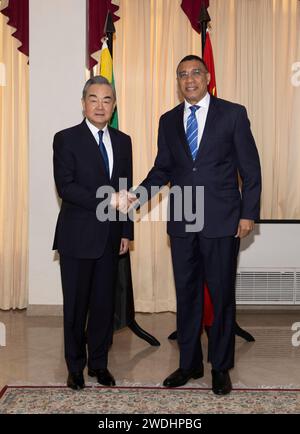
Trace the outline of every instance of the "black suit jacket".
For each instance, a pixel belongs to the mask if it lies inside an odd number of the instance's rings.
[[[98,258],[102,256],[110,232],[115,242],[120,243],[121,236],[133,240],[133,222],[109,221],[100,222],[96,216],[96,208],[102,199],[96,198],[96,191],[100,186],[111,185],[117,192],[119,188],[119,178],[127,178],[128,188],[132,187],[132,153],[130,137],[118,130],[108,127],[113,149],[113,170],[111,179],[108,178],[105,168],[103,159],[96,141],[84,120],[81,124],[72,127],[59,132],[54,136],[53,148],[54,152],[53,162],[54,166],[54,175],[57,191],[62,200],[61,209],[58,217],[55,234],[53,248],[64,254],[74,257],[83,258]]]
[[[250,129],[250,125],[245,107],[211,96],[209,108],[203,135],[195,161],[193,161],[185,133],[183,120],[184,102],[163,115],[160,119],[158,137],[158,153],[153,167],[141,185],[147,189],[149,196],[151,186],[162,186],[170,182],[170,186],[178,186],[182,188],[186,186],[191,186],[193,191],[193,206],[195,197],[195,186],[204,186],[204,226],[202,232],[205,237],[222,237],[236,234],[238,223],[240,218],[256,220],[259,216],[261,185],[261,174],[259,157],[253,136]],[[170,218],[167,227],[169,235],[178,236],[185,236],[187,220],[183,217],[182,221],[175,221],[173,196],[169,201]],[[240,195],[238,179],[238,171],[242,180],[242,190]]]

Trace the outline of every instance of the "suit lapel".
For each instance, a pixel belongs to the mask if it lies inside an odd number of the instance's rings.
[[[197,153],[195,161],[197,161],[201,156],[203,152],[203,151],[208,144],[209,142],[209,136],[211,131],[214,131],[215,125],[215,119],[218,113],[217,100],[217,98],[211,95],[210,98],[210,102],[206,120],[204,128],[203,133],[199,147],[198,153]]]
[[[81,128],[82,134],[82,141],[85,145],[85,148],[87,152],[89,152],[92,161],[98,161],[100,166],[102,170],[106,176],[108,181],[109,181],[104,161],[101,154],[98,144],[89,128],[88,127],[85,120],[81,123],[82,130]]]
[[[115,129],[109,126],[108,125],[108,129],[111,141],[113,153],[113,166],[112,175],[110,181],[113,182],[113,178],[117,175],[115,174],[118,173],[118,154],[119,156],[118,147],[118,142],[117,135]]]

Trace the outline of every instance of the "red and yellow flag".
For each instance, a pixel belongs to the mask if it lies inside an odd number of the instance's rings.
[[[217,96],[216,80],[215,75],[214,59],[213,54],[211,42],[209,33],[207,30],[206,34],[206,38],[204,50],[203,59],[205,62],[207,66],[209,73],[210,71],[211,79],[208,88],[209,93],[213,95],[213,96]]]

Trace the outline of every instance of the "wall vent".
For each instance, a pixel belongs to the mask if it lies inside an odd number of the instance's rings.
[[[263,269],[244,269],[240,268],[237,273],[236,284],[236,296],[237,304],[261,304],[272,305],[276,304],[295,305],[300,304],[300,269],[273,269],[269,270]]]

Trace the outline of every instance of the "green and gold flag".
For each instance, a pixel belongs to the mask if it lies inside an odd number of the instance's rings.
[[[106,41],[104,41],[102,47],[100,56],[99,69],[99,73],[100,75],[105,77],[113,86],[115,88],[113,69],[113,61]],[[110,124],[111,127],[118,129],[118,119],[117,106],[112,117]]]

